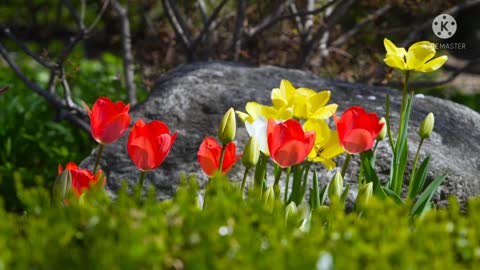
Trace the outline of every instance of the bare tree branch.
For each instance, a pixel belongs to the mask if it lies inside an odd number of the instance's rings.
[[[259,27],[262,22],[267,25],[265,26],[260,29],[254,29],[253,27],[253,30],[257,30],[253,33],[252,34],[252,29],[251,27],[250,31],[246,31],[246,35],[250,38],[252,38],[256,35],[272,26],[277,23],[283,20],[291,19],[297,17],[301,17],[310,15],[314,15],[322,12],[339,0],[332,0],[323,6],[313,10],[300,11],[292,14],[284,15],[278,14],[278,16],[270,16],[263,20],[259,25],[258,24]]]
[[[342,45],[352,38],[354,36],[362,29],[371,22],[374,21],[389,11],[392,7],[390,4],[387,4],[382,7],[378,9],[364,18],[360,22],[356,24],[356,26],[340,36],[336,40],[332,42],[331,46],[336,47],[338,47]]]
[[[305,31],[305,29],[302,21],[301,16],[296,16],[292,18],[292,20],[298,31],[301,35],[302,36],[304,35]],[[298,11],[295,3],[293,2],[289,4],[289,9],[292,14],[298,13]]]
[[[203,0],[197,0],[197,2],[202,18],[204,25],[208,20],[208,16],[205,1]]]
[[[304,65],[308,57],[316,43],[322,38],[325,32],[329,32],[330,30],[343,15],[347,12],[349,8],[354,2],[354,0],[342,0],[334,9],[331,14],[328,18],[324,19],[326,23],[321,26],[312,36],[312,37],[305,45],[302,50],[302,55],[301,64]]]
[[[82,30],[85,28],[84,23],[73,6],[69,0],[63,0],[64,5],[65,5],[74,19],[76,23],[78,28]]]
[[[98,23],[103,16],[105,12],[106,11],[109,4],[110,0],[103,0],[103,4],[101,9],[92,23],[88,28],[86,32],[87,32],[87,36],[91,34],[91,33]]]
[[[121,22],[121,30],[123,53],[123,61],[125,81],[128,93],[129,101],[133,106],[137,103],[136,86],[134,80],[134,60],[132,52],[132,44],[131,39],[130,24],[128,16],[128,5],[123,6],[116,0],[112,0],[112,5],[115,10],[119,15]]]
[[[196,48],[200,43],[201,43],[205,35],[209,32],[211,25],[218,16],[219,13],[225,5],[226,4],[228,0],[222,0],[219,5],[215,8],[211,15],[208,19],[199,35],[198,36],[193,42],[192,47],[191,47],[194,52]]]
[[[235,62],[237,60],[238,62],[241,49],[242,39],[242,34],[243,26],[245,18],[245,14],[246,6],[247,4],[245,0],[237,0],[237,10],[235,28],[232,45],[232,50],[234,54],[233,58]]]
[[[40,64],[47,68],[51,70],[55,67],[54,66],[43,59],[38,55],[34,53],[23,43],[19,40],[17,38],[10,30],[10,29],[5,26],[1,24],[0,23],[0,28],[5,34],[7,36],[14,41],[17,46],[22,49],[25,53],[31,57]]]
[[[294,0],[285,0],[285,1],[278,5],[277,9],[266,17],[258,24],[257,25],[252,27],[246,31],[247,37],[252,38],[261,32],[267,29],[279,21],[280,16],[285,10],[292,2]]]
[[[170,22],[176,35],[177,35],[187,51],[190,59],[192,55],[191,44],[191,38],[183,20],[179,15],[178,11],[174,3],[169,0],[162,0],[162,2],[165,14]]]
[[[2,95],[9,90],[9,87],[7,86],[2,86],[4,87],[0,87],[0,95]]]
[[[306,15],[304,27],[304,29],[306,33],[310,32],[310,31],[314,24],[314,18],[313,14],[309,14],[311,15]],[[308,0],[307,3],[307,11],[311,11],[314,10],[315,5],[315,1],[313,0]],[[334,0],[332,1],[327,2],[327,6],[328,4],[332,4],[335,2]]]
[[[0,41],[0,54],[14,72],[28,87],[41,96],[45,98],[48,102],[61,111],[66,112],[64,118],[70,121],[76,125],[88,132],[90,132],[90,128],[88,124],[80,116],[86,116],[85,112],[74,107],[70,107],[66,104],[59,100],[57,96],[45,90],[41,87],[35,82],[27,78],[27,77],[20,69],[14,60],[10,56],[7,50]]]

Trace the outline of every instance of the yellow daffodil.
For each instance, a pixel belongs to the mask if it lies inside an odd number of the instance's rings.
[[[303,128],[306,131],[316,131],[316,137],[314,146],[312,150],[308,156],[308,160],[314,162],[321,162],[327,169],[331,169],[335,168],[336,164],[332,159],[337,156],[343,153],[344,151],[340,144],[337,131],[333,131],[329,128],[327,123],[323,120],[313,119],[309,119],[304,123]]]
[[[312,118],[317,119],[326,119],[334,114],[338,106],[337,104],[332,104],[326,105],[329,100],[331,95],[331,91],[323,91],[319,92],[306,88],[301,88],[295,89],[293,85],[287,80],[282,80],[279,88],[272,89],[271,97],[274,109],[282,111],[286,108],[292,108],[294,117],[305,120]]]
[[[258,142],[261,152],[268,156],[269,156],[269,152],[267,140],[267,133],[266,135],[268,119],[280,120],[286,120],[292,118],[293,110],[286,107],[280,109],[276,109],[272,107],[262,105],[256,102],[248,102],[245,108],[247,112],[236,111],[237,115],[244,123],[249,136],[257,136]]]
[[[256,102],[248,102],[245,106],[246,112],[236,111],[238,117],[244,122],[253,123],[257,117],[262,116],[267,119],[282,120],[287,120],[292,118],[293,113],[293,109],[287,107],[277,108],[260,104]]]
[[[446,56],[442,56],[432,59],[436,55],[435,45],[432,43],[427,41],[423,41],[415,43],[409,47],[408,51],[403,48],[398,48],[389,40],[385,37],[384,41],[384,45],[387,52],[384,61],[387,65],[394,68],[398,68],[402,70],[412,70],[422,72],[431,72],[436,70],[442,66],[449,58]]]

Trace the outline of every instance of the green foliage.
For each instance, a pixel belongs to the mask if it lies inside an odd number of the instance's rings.
[[[78,163],[87,155],[95,145],[89,135],[66,121],[59,122],[54,120],[56,116],[55,110],[42,98],[26,87],[23,82],[16,77],[12,70],[4,67],[0,73],[0,84],[10,86],[9,90],[0,97],[0,107],[3,111],[0,115],[0,149],[0,195],[4,198],[7,209],[18,211],[22,209],[22,205],[17,198],[13,180],[19,177],[25,180],[25,185],[29,186],[38,184],[50,187],[55,179],[58,164],[64,164],[70,161]],[[78,104],[82,100],[91,106],[99,96],[104,95],[114,100],[126,100],[126,91],[117,78],[122,70],[122,64],[120,58],[111,54],[103,54],[99,60],[89,60],[78,57],[82,52],[77,52],[73,58],[68,61],[67,72],[73,95]],[[49,78],[47,71],[23,55],[19,55],[16,60],[27,76],[45,86]],[[141,100],[146,97],[146,91],[139,91]],[[60,85],[57,89],[61,94]]]
[[[433,211],[414,221],[408,218],[408,207],[397,207],[387,201],[372,201],[360,213],[345,214],[341,206],[321,207],[312,214],[310,231],[303,231],[298,228],[302,218],[301,212],[290,213],[286,224],[284,207],[278,199],[272,211],[252,195],[244,202],[238,188],[224,179],[214,179],[208,186],[208,202],[205,210],[200,208],[197,199],[198,190],[194,179],[181,187],[173,199],[161,202],[155,201],[153,191],[145,199],[141,200],[137,189],[132,196],[122,190],[114,202],[99,189],[86,193],[82,200],[70,196],[66,207],[55,207],[50,204],[48,192],[41,188],[23,189],[19,184],[19,194],[27,208],[23,215],[0,211],[0,268],[5,269],[351,269],[473,269],[480,261],[480,232],[477,227],[480,222],[480,200],[476,199],[470,202],[468,215],[461,214],[456,202],[452,201],[450,208]]]

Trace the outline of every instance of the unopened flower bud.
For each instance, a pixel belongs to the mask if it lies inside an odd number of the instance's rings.
[[[246,168],[250,168],[256,165],[259,159],[260,153],[258,141],[255,135],[253,135],[246,144],[242,159],[243,164]]]
[[[432,112],[430,112],[425,118],[421,124],[419,131],[419,136],[423,139],[430,137],[434,127],[434,116]]]
[[[219,126],[218,133],[218,137],[223,144],[225,145],[233,141],[235,137],[236,129],[236,123],[235,112],[233,108],[230,108],[225,114]]]
[[[266,208],[272,210],[274,206],[275,200],[275,194],[273,186],[270,186],[268,189],[263,192],[263,196],[262,197],[264,201],[264,204]]]
[[[285,222],[287,222],[289,217],[293,215],[297,214],[298,211],[295,202],[292,201],[290,204],[288,204],[285,210]]]
[[[341,196],[343,188],[343,179],[340,172],[338,171],[337,170],[331,181],[330,182],[328,189],[328,194],[331,201],[334,197],[335,198],[339,199]]]
[[[382,117],[379,121],[379,123],[383,123],[383,127],[379,134],[378,133],[377,139],[378,141],[382,141],[385,138],[387,130],[386,122],[384,117]]]
[[[61,202],[62,204],[66,196],[71,188],[72,180],[72,176],[70,170],[65,169],[60,175],[58,175],[54,183],[52,193],[54,198],[56,202]]]
[[[367,205],[373,194],[373,182],[369,182],[369,183],[365,185],[359,190],[356,200],[356,205],[362,207],[366,205]]]

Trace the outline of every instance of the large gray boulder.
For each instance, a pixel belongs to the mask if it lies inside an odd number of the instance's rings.
[[[194,175],[202,186],[208,181],[198,165],[196,155],[200,144],[205,136],[216,136],[217,127],[224,113],[231,107],[243,111],[247,101],[255,101],[265,104],[270,104],[270,91],[279,85],[281,79],[288,79],[297,87],[307,87],[317,90],[328,89],[332,91],[332,101],[339,104],[338,115],[352,105],[359,105],[382,116],[385,115],[385,101],[387,93],[391,96],[393,129],[397,129],[401,96],[399,90],[351,83],[316,76],[308,72],[271,66],[253,67],[241,66],[236,64],[215,62],[185,65],[163,75],[157,82],[149,98],[132,109],[132,126],[136,119],[141,118],[147,121],[158,119],[167,123],[172,131],[177,131],[178,135],[169,155],[159,168],[147,174],[146,185],[155,185],[159,199],[171,197],[178,186],[182,175]],[[421,154],[421,161],[429,152],[432,156],[431,165],[428,181],[441,174],[448,173],[448,177],[439,189],[434,199],[437,203],[444,204],[449,195],[456,195],[463,204],[467,198],[480,195],[480,115],[466,107],[449,101],[427,96],[417,96],[413,105],[409,134],[410,147],[409,152],[409,161],[413,159],[419,140],[417,133],[419,125],[428,112],[434,112],[436,121],[433,134],[424,144]],[[113,193],[121,187],[122,181],[127,181],[130,186],[138,182],[139,172],[129,158],[126,149],[128,133],[115,144],[105,146],[101,167],[106,174],[108,179],[106,189]],[[379,143],[377,170],[382,179],[388,179],[391,153],[387,141]],[[238,121],[237,141],[241,151],[247,139],[247,134],[242,122]],[[233,180],[240,180],[243,172],[243,167],[238,163],[229,174]],[[97,149],[94,149],[89,157],[82,162],[81,166],[92,169]],[[347,176],[346,180],[353,185],[349,196],[352,200],[356,192],[356,180]],[[359,161],[354,158],[350,167],[350,175],[355,175]],[[331,174],[327,172],[321,180],[324,184]],[[337,161],[338,166],[343,165],[343,154]]]

